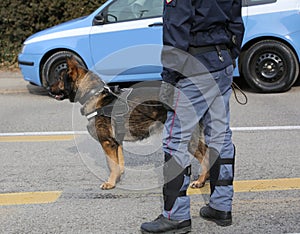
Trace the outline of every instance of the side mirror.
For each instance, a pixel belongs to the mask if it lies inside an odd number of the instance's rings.
[[[105,18],[103,14],[104,13],[99,13],[101,14],[96,15],[93,20],[93,26],[98,25],[103,25],[105,22]]]

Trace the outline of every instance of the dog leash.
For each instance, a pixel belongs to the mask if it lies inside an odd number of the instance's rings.
[[[241,105],[246,105],[248,102],[248,98],[247,96],[238,85],[234,82],[232,82],[232,88],[234,95],[236,101]],[[243,101],[245,102],[240,101],[240,100],[237,95],[237,90],[241,93],[245,100]]]
[[[232,88],[234,95],[235,100],[241,105],[246,105],[248,102],[248,98],[244,91],[234,82],[232,82]],[[163,105],[161,104],[150,104],[140,103],[130,100],[123,100],[119,95],[112,91],[110,87],[106,86],[105,88],[113,95],[120,100],[124,101],[124,102],[128,101],[127,102],[144,106],[153,107],[158,107]],[[237,90],[241,93],[245,100],[243,102],[239,99],[237,94]]]

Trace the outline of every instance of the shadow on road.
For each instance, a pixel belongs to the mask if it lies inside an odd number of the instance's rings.
[[[27,86],[26,86],[30,94],[42,96],[48,96],[50,97],[46,89],[42,87],[37,86],[32,84],[27,84]]]

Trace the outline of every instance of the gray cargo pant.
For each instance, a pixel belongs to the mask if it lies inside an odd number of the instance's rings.
[[[231,87],[233,75],[233,66],[231,65],[222,70],[208,74],[204,74],[188,78],[182,79],[175,86],[179,89],[175,91],[174,100],[174,106],[175,112],[169,111],[163,134],[163,151],[172,156],[181,167],[185,168],[189,166],[191,161],[191,155],[188,151],[188,145],[194,130],[198,125],[199,121],[203,122],[204,128],[205,140],[208,147],[214,154],[214,161],[219,161],[219,167],[213,171],[211,170],[211,188],[211,194],[209,204],[212,208],[223,211],[231,211],[232,205],[233,191],[232,180],[233,182],[234,163],[228,163],[228,159],[233,161],[234,157],[234,146],[232,142],[232,133],[230,129],[230,115],[229,102],[232,91]],[[190,198],[187,196],[178,196],[171,210],[163,210],[163,215],[169,219],[178,220],[185,220],[190,219]],[[184,181],[180,191],[187,190],[191,177],[184,175]],[[226,182],[231,181],[231,183],[219,183],[218,182]],[[224,164],[221,159],[226,159]]]

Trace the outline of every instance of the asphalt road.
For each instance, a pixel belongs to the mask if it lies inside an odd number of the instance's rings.
[[[154,136],[149,141],[125,145],[127,156],[125,160],[127,172],[115,190],[103,191],[98,187],[107,173],[101,150],[85,133],[85,122],[78,113],[78,106],[65,101],[59,102],[48,97],[44,90],[30,85],[23,81],[19,73],[8,73],[0,72],[0,103],[1,107],[0,144],[0,233],[139,233],[140,223],[154,219],[161,212],[162,204],[160,182],[155,173],[148,169],[154,165],[159,169],[161,163],[159,137]],[[199,218],[199,208],[208,201],[208,194],[203,190],[190,190],[193,233],[300,233],[300,143],[300,86],[296,85],[289,92],[276,94],[256,94],[245,88],[249,100],[247,105],[241,106],[231,98],[233,138],[237,148],[236,165],[236,190],[233,207],[233,226],[222,228]],[[193,175],[197,174],[198,164],[193,160]],[[82,133],[73,137],[73,131]],[[100,159],[96,155],[100,155]]]

